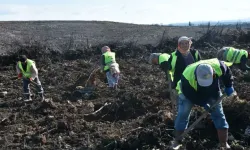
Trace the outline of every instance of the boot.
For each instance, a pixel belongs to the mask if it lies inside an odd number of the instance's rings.
[[[42,101],[44,101],[45,97],[44,99],[44,94],[42,93],[38,94],[40,95]]]
[[[179,136],[185,131],[175,131],[175,137],[174,141],[171,141],[171,145],[170,149],[175,150],[179,150],[182,146],[181,142],[182,144],[182,139],[179,139]]]
[[[228,139],[228,129],[217,129],[218,138],[220,143],[219,146],[220,144],[220,149],[223,150],[227,150],[232,148],[228,145],[227,141]]]
[[[32,101],[31,95],[29,94],[24,94],[24,100],[25,102]]]

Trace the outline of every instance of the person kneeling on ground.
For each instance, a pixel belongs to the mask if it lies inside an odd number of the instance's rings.
[[[228,130],[229,126],[227,122],[223,111],[222,102],[218,103],[213,110],[209,110],[209,104],[211,106],[222,96],[220,88],[219,79],[221,79],[225,86],[225,92],[229,97],[234,91],[233,84],[233,80],[231,70],[225,65],[223,61],[219,61],[216,57],[215,59],[202,60],[188,66],[183,73],[181,79],[178,83],[177,90],[179,95],[178,98],[178,112],[177,117],[175,121],[175,139],[172,144],[172,149],[177,149],[180,147],[182,139],[178,138],[184,131],[187,127],[190,116],[190,112],[194,104],[201,106],[211,113],[211,117],[217,130],[219,142],[220,142],[220,147],[225,149],[229,149],[230,147],[227,142],[228,138]]]
[[[242,71],[246,71],[250,70],[250,68],[247,64],[248,59],[250,59],[250,56],[248,51],[241,49],[240,50],[232,47],[223,47],[217,54],[217,58],[220,60],[227,61],[225,62],[229,62],[233,63],[230,65],[234,65],[233,64],[239,67]]]
[[[107,46],[105,46],[101,48],[102,54],[101,60],[102,64],[102,69],[100,70],[105,71],[109,86],[107,86],[111,89],[117,89],[119,79],[120,75],[119,64],[116,62],[115,53],[110,51],[112,50]]]
[[[22,55],[19,57],[19,61],[17,63],[16,68],[18,76],[18,79],[23,79],[23,93],[24,99],[25,101],[29,101],[33,99],[31,99],[30,86],[29,88],[31,81],[33,84],[33,81],[35,85],[39,95],[40,95],[41,99],[44,100],[44,91],[42,87],[41,83],[38,77],[38,71],[37,69],[34,61],[29,59],[24,55]]]

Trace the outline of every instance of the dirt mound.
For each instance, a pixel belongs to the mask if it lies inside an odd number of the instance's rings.
[[[117,61],[119,62],[122,73],[118,91],[111,91],[106,88],[105,76],[101,73],[97,73],[96,86],[92,92],[86,97],[81,97],[74,95],[75,87],[80,86],[84,86],[91,72],[99,66],[100,50],[101,45],[81,50],[73,51],[57,52],[46,48],[46,45],[37,44],[33,45],[28,45],[19,49],[15,52],[1,57],[0,90],[9,92],[5,96],[0,98],[0,148],[5,149],[108,149],[168,149],[169,143],[173,138],[174,123],[172,118],[171,107],[165,76],[163,72],[157,67],[147,64],[148,54],[152,52],[169,52],[174,51],[177,39],[163,38],[158,46],[146,45],[138,45],[135,43],[106,43],[117,53]],[[249,148],[250,138],[244,134],[245,130],[249,125],[250,120],[248,83],[250,76],[241,72],[236,69],[232,69],[236,77],[235,88],[240,98],[245,100],[231,100],[225,101],[224,108],[226,116],[230,126],[229,132],[231,134],[229,142],[234,149],[238,149]],[[41,102],[35,93],[33,96],[33,102],[25,103],[21,100],[22,82],[19,80],[13,80],[11,76],[16,76],[13,66],[15,62],[15,57],[21,54],[26,54],[36,61],[39,69],[39,75],[43,86],[45,90],[45,96],[47,101]],[[194,42],[194,47],[200,50],[205,58],[211,58],[217,53],[217,48],[229,44],[234,44],[240,47],[245,47],[249,46],[249,32],[243,33],[243,31],[234,37],[231,37],[231,32],[221,33],[223,32],[211,29],[203,36]],[[208,117],[194,130],[189,135],[185,140],[186,149],[215,149],[218,142],[217,138],[216,131],[210,118]],[[200,109],[196,113],[192,113],[190,124],[202,113]]]

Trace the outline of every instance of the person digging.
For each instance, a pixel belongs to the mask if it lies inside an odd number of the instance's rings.
[[[250,58],[250,52],[247,51],[243,49],[237,49],[233,47],[223,47],[217,54],[217,58],[224,61],[229,62],[230,62],[232,66],[233,65],[237,66],[240,70],[245,71],[243,72],[250,70],[250,68],[247,64],[247,63]]]
[[[107,46],[103,46],[101,50],[102,51],[101,64],[101,71],[105,72],[107,77],[108,83],[110,89],[117,89],[118,83],[120,76],[119,64],[116,62],[115,53],[110,51],[112,50]]]
[[[24,101],[31,101],[32,99],[31,100],[30,84],[32,84],[36,86],[36,90],[37,90],[40,97],[41,97],[42,101],[44,100],[44,91],[40,81],[38,77],[38,70],[34,61],[30,59],[27,58],[26,55],[22,55],[19,57],[19,61],[17,62],[16,69],[18,75],[18,79],[22,79],[23,83],[23,93]]]
[[[177,116],[175,122],[175,138],[172,142],[171,149],[178,149],[182,146],[181,142],[182,140],[181,136],[187,128],[190,116],[191,108],[192,110],[193,105],[203,106],[207,112],[208,110],[211,114],[211,117],[217,130],[218,137],[221,149],[231,149],[227,142],[228,138],[228,130],[229,126],[227,122],[223,111],[222,102],[217,103],[222,95],[220,88],[219,79],[221,79],[225,87],[225,92],[227,96],[232,95],[234,91],[233,84],[233,79],[230,68],[225,65],[223,61],[219,61],[217,58],[213,59],[203,60],[195,63],[188,66],[183,73],[180,81],[178,82],[177,89],[179,95],[178,98],[178,111]],[[213,106],[212,111],[209,106]],[[212,105],[215,104],[215,106]]]
[[[165,75],[166,73],[166,78],[168,81],[168,60],[170,57],[170,55],[166,53],[151,53],[149,57],[149,61],[148,59],[149,64],[158,65],[159,65],[162,71],[164,71]]]

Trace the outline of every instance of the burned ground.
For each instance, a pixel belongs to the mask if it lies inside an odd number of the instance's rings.
[[[176,49],[176,38],[164,38],[159,40],[159,44],[155,46],[148,44],[140,44],[132,42],[109,42],[107,43],[117,55],[117,61],[120,65],[120,69],[122,73],[118,91],[111,91],[106,88],[105,77],[102,73],[97,72],[96,86],[94,91],[85,97],[80,98],[75,96],[74,91],[77,86],[84,86],[91,72],[99,66],[100,50],[101,45],[98,45],[73,51],[69,50],[61,52],[55,51],[38,42],[30,45],[19,45],[16,51],[1,57],[1,64],[0,85],[1,91],[8,91],[7,95],[0,98],[0,148],[5,149],[125,149],[152,149],[154,148],[165,149],[169,148],[169,143],[173,138],[173,130],[174,126],[171,109],[171,103],[164,73],[156,66],[152,66],[147,63],[148,53],[155,52],[170,52]],[[239,99],[228,100],[224,102],[224,110],[230,126],[229,132],[231,134],[229,142],[233,149],[238,149],[249,148],[250,140],[244,133],[250,122],[250,99],[248,90],[249,86],[250,78],[249,74],[245,74],[235,68],[232,68],[235,79],[235,88],[239,95]],[[14,78],[16,75],[14,68],[14,58],[21,53],[26,54],[36,61],[39,69],[39,76],[45,91],[45,96],[49,102],[40,102],[39,97],[33,96],[34,101],[25,104],[20,98],[22,93],[22,82]],[[249,49],[250,45],[249,38],[250,33],[238,30],[231,31],[221,34],[221,30],[211,29],[194,41],[193,46],[201,51],[203,58],[211,58],[215,56],[218,48],[223,46],[228,45]],[[186,149],[215,149],[218,142],[216,131],[210,118],[208,117],[194,130],[189,135],[185,140]],[[202,109],[197,108],[197,113],[192,113],[190,124],[201,114]]]

